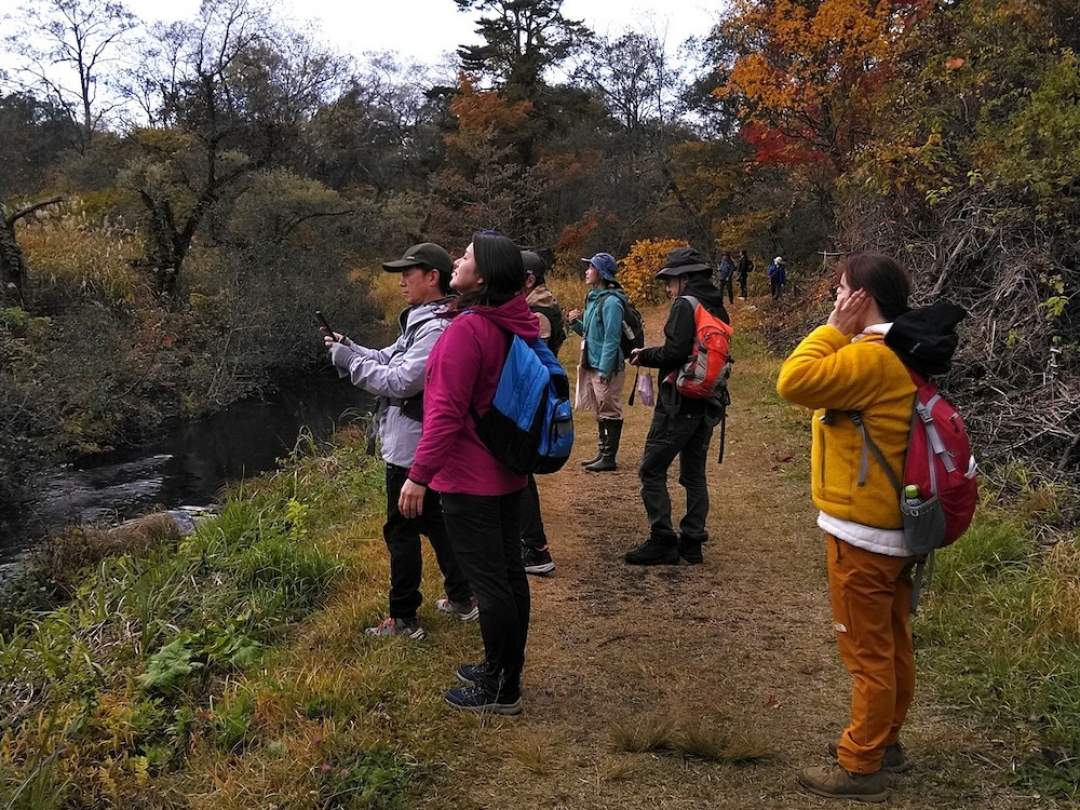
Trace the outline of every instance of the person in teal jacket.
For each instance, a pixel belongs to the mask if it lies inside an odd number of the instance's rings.
[[[578,370],[577,394],[575,407],[580,410],[596,411],[598,423],[598,450],[596,456],[582,463],[586,470],[592,472],[606,472],[615,470],[623,423],[623,391],[625,380],[625,360],[620,347],[627,298],[615,277],[618,269],[615,259],[608,253],[598,253],[590,259],[581,259],[587,265],[585,279],[589,289],[583,314],[578,308],[569,313],[570,329],[584,338]]]

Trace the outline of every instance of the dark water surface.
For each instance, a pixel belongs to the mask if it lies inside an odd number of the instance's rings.
[[[47,532],[74,523],[113,523],[158,509],[210,505],[216,501],[223,485],[268,471],[295,446],[302,431],[309,431],[317,441],[325,441],[335,430],[371,411],[372,399],[329,370],[300,380],[266,399],[240,402],[205,419],[175,424],[157,440],[146,445],[105,454],[47,472],[34,486],[35,496],[17,522],[0,523],[0,569],[10,566]]]

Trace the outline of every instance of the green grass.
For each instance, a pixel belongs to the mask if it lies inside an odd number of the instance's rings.
[[[952,703],[969,705],[1014,742],[1015,755],[1011,778],[1026,788],[1074,798],[1080,794],[1080,625],[1076,624],[1080,609],[1080,554],[1074,537],[1063,539],[1052,553],[1036,546],[1026,528],[998,509],[984,509],[966,535],[956,545],[939,553],[931,593],[916,624],[920,670],[933,684],[938,693]]]
[[[191,751],[207,746],[228,755],[244,751],[259,739],[258,705],[268,688],[259,681],[289,640],[291,628],[324,604],[347,565],[329,539],[338,523],[377,513],[381,504],[381,466],[362,454],[363,440],[343,443],[332,456],[296,458],[284,471],[244,488],[190,537],[145,547],[63,573],[78,584],[68,603],[52,611],[24,613],[10,622],[0,642],[0,805],[7,809],[82,806],[173,807],[168,776],[182,772]],[[344,760],[329,775],[308,773],[309,790],[327,794],[328,806],[352,806],[333,798],[363,796],[366,784],[399,785],[401,775],[377,756],[378,768],[347,747],[326,752]],[[362,806],[396,806],[368,802]]]

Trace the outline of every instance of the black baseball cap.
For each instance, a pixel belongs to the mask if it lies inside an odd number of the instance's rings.
[[[527,275],[530,274],[542,279],[544,276],[546,268],[544,260],[537,252],[530,250],[522,250],[521,253],[523,265]]]
[[[450,276],[453,269],[453,264],[450,256],[446,250],[435,243],[426,242],[412,246],[406,251],[401,259],[382,263],[383,269],[388,272],[402,272],[407,269],[418,267],[423,267],[437,270],[442,276]]]

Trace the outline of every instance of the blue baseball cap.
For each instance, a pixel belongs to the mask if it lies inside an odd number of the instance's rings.
[[[616,260],[609,253],[598,253],[590,258],[582,258],[581,261],[596,268],[602,278],[608,281],[614,282],[618,267]]]

